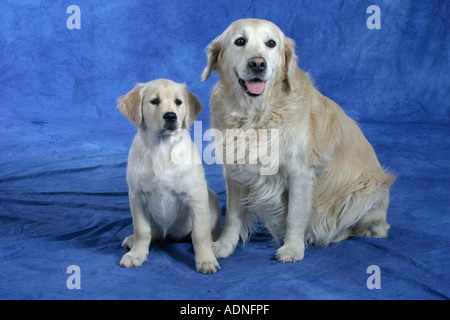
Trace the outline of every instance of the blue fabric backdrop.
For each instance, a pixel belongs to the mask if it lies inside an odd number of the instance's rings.
[[[159,0],[101,1],[2,0],[0,23],[0,299],[448,299],[450,295],[449,135],[449,1],[366,0],[350,1],[293,1],[202,0],[190,1]],[[132,232],[125,176],[127,155],[135,129],[115,107],[117,97],[128,92],[137,83],[163,77],[186,83],[201,99],[204,109],[200,116],[204,129],[209,128],[209,96],[217,76],[200,83],[201,73],[206,63],[205,47],[233,21],[245,17],[265,18],[274,22],[295,42],[300,67],[311,74],[321,92],[340,104],[349,115],[359,122],[363,131],[376,150],[381,163],[399,176],[392,189],[388,220],[392,226],[387,239],[355,238],[323,248],[309,247],[303,261],[293,264],[279,264],[273,256],[278,246],[260,229],[246,246],[239,245],[233,256],[219,261],[222,269],[212,276],[196,273],[192,244],[162,242],[150,248],[149,261],[140,268],[126,269],[118,265],[124,252],[120,245],[124,237]],[[225,189],[220,165],[205,166],[209,186],[218,194],[221,207],[225,211]],[[381,29],[369,29],[365,22],[372,15],[365,10],[375,3],[381,10]],[[81,289],[67,289],[69,265],[80,266]],[[373,264],[380,268],[381,289],[370,289],[365,284],[371,275],[366,269]],[[80,29],[68,29],[72,12],[66,9],[74,4],[80,8]]]

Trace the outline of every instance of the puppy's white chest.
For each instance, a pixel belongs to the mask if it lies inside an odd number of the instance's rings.
[[[182,190],[177,190],[173,188],[173,181],[162,179],[155,179],[153,176],[153,179],[142,179],[141,184],[142,196],[147,208],[149,215],[153,221],[153,226],[157,228],[163,237],[173,235],[177,238],[187,233],[179,230],[183,229],[189,230],[191,223],[189,217],[189,211],[184,203],[185,195]]]
[[[170,211],[183,196],[184,192],[179,186],[176,186],[176,179],[173,174],[169,171],[162,173],[158,174],[152,173],[143,174],[139,182],[139,187],[144,195],[150,203],[158,207],[160,212],[166,211]]]

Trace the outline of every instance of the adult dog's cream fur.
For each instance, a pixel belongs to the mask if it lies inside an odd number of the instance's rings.
[[[214,70],[220,75],[220,80],[213,89],[210,104],[212,127],[224,131],[228,129],[279,129],[279,171],[274,175],[261,175],[254,165],[225,164],[224,168],[227,190],[227,209],[224,229],[219,239],[212,245],[217,258],[228,257],[234,250],[240,237],[246,242],[251,226],[251,217],[255,214],[261,218],[277,242],[283,245],[277,250],[276,257],[281,262],[296,262],[304,257],[305,244],[325,245],[354,236],[386,237],[390,225],[385,222],[389,199],[389,187],[396,179],[382,169],[373,149],[355,122],[334,102],[320,93],[313,85],[307,75],[298,68],[293,40],[285,36],[277,26],[269,21],[254,19],[242,19],[234,22],[208,46],[208,61],[202,77],[204,82]]]
[[[143,84],[139,84],[126,95],[120,98],[119,109],[138,129],[129,153],[127,169],[127,180],[129,188],[129,198],[133,221],[134,235],[128,236],[121,245],[131,250],[123,256],[120,265],[124,267],[138,267],[147,259],[150,242],[159,239],[169,237],[175,239],[183,238],[191,232],[197,271],[204,273],[215,273],[219,266],[212,250],[212,236],[215,240],[220,232],[220,210],[214,192],[208,189],[198,152],[193,143],[187,130],[196,118],[202,108],[200,102],[184,85],[163,79],[159,79]]]

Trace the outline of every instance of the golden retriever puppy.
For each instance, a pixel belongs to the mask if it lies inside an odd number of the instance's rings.
[[[351,236],[386,237],[390,225],[385,222],[389,199],[389,188],[395,179],[381,167],[373,149],[355,122],[334,102],[320,93],[314,86],[306,74],[298,68],[293,40],[285,36],[276,25],[268,21],[256,19],[243,19],[234,22],[207,47],[207,65],[201,78],[204,82],[214,70],[220,75],[220,80],[213,89],[210,102],[212,128],[219,129],[223,137],[229,137],[228,131],[239,129],[241,133],[267,130],[272,132],[272,140],[267,143],[272,152],[278,152],[278,161],[267,164],[260,159],[255,163],[229,162],[235,156],[226,154],[247,147],[246,154],[260,155],[251,148],[260,147],[257,140],[248,135],[243,139],[233,137],[241,143],[230,147],[231,140],[223,144],[224,172],[227,190],[227,207],[225,225],[221,235],[212,245],[217,258],[229,256],[235,249],[240,235],[244,242],[248,239],[253,214],[260,217],[277,242],[283,245],[275,253],[280,262],[294,262],[303,259],[306,244],[324,245],[345,239]],[[262,174],[262,169],[271,169],[272,174]]]
[[[198,152],[187,130],[196,118],[202,108],[196,96],[189,91],[185,85],[161,78],[147,83],[140,83],[126,95],[120,98],[118,108],[137,128],[137,133],[134,139],[129,153],[127,169],[127,181],[129,188],[129,199],[133,222],[134,234],[124,240],[122,246],[131,250],[123,256],[119,264],[124,267],[138,267],[147,259],[150,242],[163,238],[181,239],[191,233],[197,271],[204,273],[214,273],[220,269],[212,249],[212,236],[215,240],[220,233],[220,210],[215,193],[208,189]]]

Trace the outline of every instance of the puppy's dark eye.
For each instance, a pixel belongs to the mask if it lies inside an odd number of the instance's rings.
[[[179,99],[175,99],[175,104],[178,106],[180,106],[182,103],[183,102]]]
[[[274,40],[270,40],[266,42],[266,45],[270,48],[274,48],[276,46],[276,42]]]
[[[247,41],[243,38],[242,37],[238,38],[237,40],[235,40],[234,44],[237,46],[244,46],[246,42]]]
[[[160,101],[158,98],[155,98],[151,100],[150,103],[154,105],[159,105]]]

